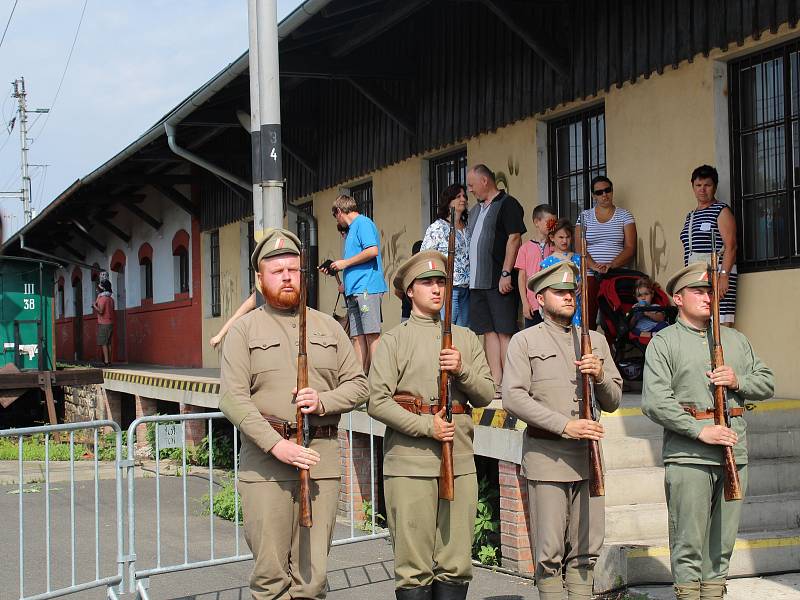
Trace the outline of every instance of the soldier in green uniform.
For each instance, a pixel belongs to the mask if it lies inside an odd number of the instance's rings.
[[[339,415],[367,400],[368,383],[350,342],[340,325],[329,316],[308,308],[307,319],[308,387],[296,391],[298,338],[298,314],[300,273],[299,240],[289,231],[268,228],[251,257],[259,288],[267,303],[237,320],[228,333],[222,351],[220,409],[242,434],[239,474],[245,537],[255,559],[249,584],[253,600],[318,599],[326,598],[327,557],[335,523],[340,477],[338,431]],[[298,469],[310,469],[313,523],[309,529],[299,527]],[[297,406],[308,416],[313,438],[308,449],[295,443]]]
[[[523,442],[522,474],[528,479],[531,545],[534,550],[536,584],[540,600],[562,600],[565,582],[570,600],[591,599],[594,579],[594,569],[604,538],[604,497],[590,497],[589,486],[590,468],[586,440],[600,440],[603,435],[603,425],[593,420],[579,418],[579,399],[582,393],[581,373],[594,377],[596,398],[603,411],[612,412],[618,407],[622,393],[622,381],[604,336],[591,330],[592,353],[581,356],[581,329],[572,325],[572,318],[576,309],[576,283],[577,269],[572,262],[561,262],[538,272],[528,280],[527,287],[535,293],[543,311],[544,322],[513,335],[508,349],[503,382],[503,408],[527,424]]]
[[[371,364],[369,415],[387,425],[383,444],[384,458],[383,474],[388,523],[394,545],[396,597],[400,600],[460,600],[465,598],[472,575],[471,549],[477,504],[477,481],[473,450],[473,425],[470,406],[488,406],[494,394],[494,384],[481,344],[470,329],[452,326],[453,349],[441,350],[442,328],[440,316],[445,290],[445,258],[437,251],[426,251],[413,256],[400,267],[393,282],[397,296],[407,295],[413,305],[410,319],[382,335]],[[453,441],[455,493],[453,502],[438,499],[438,478],[440,470],[442,441]],[[438,410],[438,377],[440,369],[448,372],[452,379],[453,417],[449,424]]]
[[[725,364],[711,371],[711,293],[709,266],[704,263],[693,263],[677,272],[668,282],[666,288],[679,310],[677,323],[657,333],[648,344],[645,361],[642,406],[644,414],[664,428],[663,459],[665,466],[665,486],[669,519],[670,556],[676,596],[680,599],[723,598],[730,558],[737,534],[742,502],[724,500],[723,446],[733,447],[743,492],[747,485],[746,422],[742,415],[745,400],[765,400],[773,395],[774,381],[772,372],[759,360],[745,336],[732,328],[720,327]],[[713,392],[716,385],[726,386],[731,427],[713,424]]]

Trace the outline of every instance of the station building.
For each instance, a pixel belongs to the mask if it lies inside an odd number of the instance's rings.
[[[572,219],[590,205],[589,180],[601,172],[613,179],[616,204],[632,211],[639,231],[635,266],[662,283],[684,263],[679,231],[695,203],[689,178],[696,165],[713,164],[721,174],[717,198],[731,205],[737,221],[739,289],[736,323],[776,375],[776,400],[756,417],[765,428],[779,423],[787,441],[800,432],[800,389],[793,375],[800,314],[794,308],[800,293],[800,157],[800,8],[794,0],[564,1],[390,1],[308,0],[279,25],[283,161],[288,225],[315,243],[318,260],[341,257],[341,242],[329,210],[338,193],[349,192],[379,227],[386,280],[390,280],[434,217],[437,194],[450,183],[465,180],[467,166],[483,162],[496,172],[500,185],[523,204],[529,230],[532,207],[547,202]],[[111,271],[118,309],[114,361],[158,366],[159,377],[109,374],[107,388],[136,398],[138,412],[150,410],[147,398],[181,403],[182,410],[213,407],[218,353],[206,343],[251,292],[254,277],[247,260],[253,243],[252,166],[249,115],[248,55],[244,54],[190,96],[118,155],[67,189],[34,220],[4,244],[2,253],[56,257],[66,266],[57,274],[57,357],[68,360],[91,358],[94,349],[93,281],[100,269]],[[498,461],[505,564],[522,571],[532,568],[518,464],[521,431],[507,414],[491,410],[480,416],[476,442],[480,454]],[[752,526],[755,533],[738,547],[735,573],[766,572],[798,558],[800,534],[790,517],[800,504],[800,487],[753,486],[772,518]],[[663,501],[658,494],[612,505],[609,530],[616,549],[604,555],[619,573],[638,560],[650,560],[652,581],[664,577],[662,529],[625,529],[624,515],[642,509],[641,523],[659,522]],[[658,487],[657,439],[641,420],[634,395],[619,414],[618,432],[643,441],[633,449],[620,440],[612,479],[637,489],[642,476]],[[777,480],[800,481],[788,471],[800,453],[796,443],[771,444],[765,439],[759,458],[772,463]],[[335,282],[320,275],[313,283],[313,302],[330,313],[337,296]],[[388,293],[382,302],[385,329],[400,322],[400,302]],[[169,383],[184,368],[200,369],[196,393]],[[624,555],[625,544],[638,547],[640,554]]]

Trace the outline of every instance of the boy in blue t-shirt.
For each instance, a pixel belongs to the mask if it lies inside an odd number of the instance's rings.
[[[372,220],[358,212],[355,200],[347,195],[340,195],[333,204],[332,213],[338,224],[350,227],[344,245],[344,257],[331,263],[330,271],[343,271],[344,291],[350,323],[350,333],[356,353],[362,361],[364,372],[368,374],[372,354],[379,339],[382,321],[381,308],[381,297],[388,289],[385,282],[380,251],[380,238],[378,229]]]

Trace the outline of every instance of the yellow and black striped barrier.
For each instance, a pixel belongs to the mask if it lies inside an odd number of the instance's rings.
[[[219,382],[209,382],[185,380],[142,374],[104,370],[104,378],[107,380],[113,380],[127,383],[185,391],[209,394],[215,395],[219,394],[220,385]]]

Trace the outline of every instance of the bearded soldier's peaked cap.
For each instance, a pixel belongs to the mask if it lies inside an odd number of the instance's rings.
[[[578,269],[575,264],[570,261],[562,261],[539,271],[529,278],[527,282],[527,288],[535,293],[539,293],[546,288],[575,290],[577,287],[577,282]]]
[[[301,243],[298,237],[290,231],[284,229],[274,228],[268,228],[264,231],[263,238],[257,244],[251,256],[251,264],[256,272],[258,269],[258,264],[262,259],[282,254],[288,254],[299,255]]]

